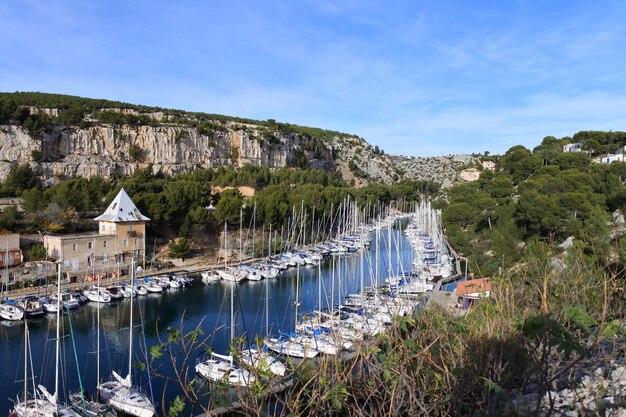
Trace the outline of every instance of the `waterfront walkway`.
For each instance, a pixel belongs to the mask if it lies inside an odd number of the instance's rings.
[[[185,273],[198,274],[207,271],[224,268],[224,263],[209,263],[203,259],[191,258],[172,268],[152,269],[145,270],[137,274],[137,278],[149,277],[168,274]],[[36,285],[16,289],[12,289],[5,291],[5,297],[12,299],[18,299],[30,295],[40,295],[56,291],[56,284]],[[95,283],[84,280],[64,284],[64,290],[67,291],[81,290],[94,284]],[[106,287],[119,283],[129,282],[131,276],[127,275],[122,275],[117,277],[111,277],[101,280],[101,285]],[[21,282],[32,282],[33,279],[32,275],[27,275],[15,274],[15,280],[11,285],[16,285]],[[266,258],[248,258],[242,260],[242,264],[252,263]],[[231,263],[228,265],[237,265],[240,263]]]

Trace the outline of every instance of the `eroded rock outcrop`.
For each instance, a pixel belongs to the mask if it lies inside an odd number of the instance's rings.
[[[279,128],[227,121],[208,122],[209,129],[189,125],[190,118],[185,119],[188,124],[177,122],[173,115],[160,111],[141,113],[134,109],[105,109],[100,110],[145,118],[141,124],[113,124],[98,121],[97,114],[85,115],[81,126],[66,126],[54,121],[46,132],[34,133],[16,125],[0,125],[0,176],[0,180],[5,179],[12,165],[27,163],[38,167],[45,181],[53,181],[58,177],[98,176],[110,178],[116,175],[131,175],[137,169],[151,165],[165,173],[176,174],[198,168],[211,168],[228,165],[241,166],[249,164],[273,168],[304,166],[338,172],[347,180],[359,186],[371,181],[390,182],[404,178],[427,179],[442,183],[452,181],[456,176],[456,172],[463,163],[455,158],[409,158],[388,156],[359,137],[341,134],[331,137],[326,134],[318,137]],[[28,107],[30,114],[43,114],[53,117],[59,116],[59,109]]]

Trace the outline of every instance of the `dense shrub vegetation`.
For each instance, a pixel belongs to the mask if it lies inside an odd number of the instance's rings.
[[[494,171],[483,171],[478,181],[456,185],[438,203],[442,208],[448,236],[454,247],[471,259],[472,265],[480,268],[483,274],[490,275],[502,268],[506,270],[519,262],[523,253],[523,248],[528,242],[537,241],[559,244],[571,235],[588,256],[593,256],[600,265],[621,269],[625,260],[620,249],[622,237],[619,233],[609,238],[609,223],[613,212],[626,210],[625,163],[601,164],[591,162],[591,157],[586,152],[562,153],[562,145],[572,140],[557,140],[548,136],[533,152],[521,146],[514,146],[499,158]],[[610,143],[614,151],[623,144],[626,136],[623,132],[580,132],[575,138],[591,138],[598,143]]]
[[[155,125],[161,123],[146,114],[127,114],[109,109],[135,110],[140,113],[162,112],[164,116],[163,123],[181,124],[196,128],[200,134],[211,136],[216,131],[224,130],[226,122],[245,124],[251,124],[265,128],[268,132],[267,138],[272,137],[270,132],[295,133],[302,135],[311,140],[309,147],[314,148],[320,145],[315,141],[331,141],[338,137],[349,137],[354,136],[342,132],[277,122],[271,119],[264,121],[245,118],[161,108],[101,99],[93,99],[67,95],[32,92],[20,92],[8,93],[0,93],[0,124],[13,124],[25,127],[34,137],[44,130],[50,131],[53,122],[69,126],[88,127],[85,116],[90,114],[101,122],[118,125]],[[44,114],[30,115],[28,109],[22,106],[29,106],[61,110],[56,118]]]
[[[59,230],[60,225],[67,230],[74,230],[81,225],[75,219],[88,219],[100,214],[123,186],[140,210],[151,219],[150,226],[155,234],[159,234],[163,227],[185,236],[193,225],[208,227],[226,221],[232,224],[239,224],[240,210],[244,215],[244,222],[248,226],[256,204],[256,220],[258,225],[286,226],[293,207],[304,207],[310,222],[314,209],[319,217],[325,212],[328,216],[347,197],[372,207],[398,200],[414,201],[419,195],[433,193],[439,190],[437,184],[425,181],[405,181],[392,185],[375,184],[359,189],[348,186],[338,174],[312,169],[271,169],[249,165],[236,169],[231,166],[215,169],[199,170],[171,177],[159,172],[154,172],[151,166],[136,171],[132,177],[109,182],[99,177],[58,180],[53,186],[44,187],[37,175],[28,165],[15,165],[4,183],[0,184],[0,195],[11,197],[21,197],[25,214],[21,218],[18,214],[4,213],[0,219],[0,226],[10,226],[18,231]],[[215,186],[248,186],[256,190],[254,197],[245,198],[236,190],[227,190],[211,197],[211,189]],[[214,212],[205,210],[211,203],[217,208]]]

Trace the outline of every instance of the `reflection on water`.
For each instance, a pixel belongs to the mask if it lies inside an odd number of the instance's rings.
[[[230,291],[235,291],[236,336],[247,335],[251,341],[255,335],[266,335],[266,304],[270,334],[293,330],[295,321],[296,281],[297,270],[291,269],[273,280],[249,281],[238,284],[220,282],[206,285],[197,280],[190,288],[138,297],[134,310],[137,336],[140,331],[139,311],[141,311],[147,346],[157,345],[157,328],[162,332],[169,327],[180,328],[181,319],[185,329],[190,330],[200,323],[214,350],[222,353],[227,351],[230,337]],[[80,386],[70,331],[70,322],[79,365],[82,385],[88,391],[94,391],[96,383],[97,313],[100,312],[101,334],[101,379],[108,379],[114,369],[123,376],[127,373],[130,303],[127,299],[99,306],[89,303],[61,318],[62,350],[60,397],[64,398]],[[359,290],[361,279],[361,257],[357,254],[330,258],[319,266],[309,266],[300,268],[300,305],[298,310],[301,314],[318,308],[319,292],[321,280],[322,309],[332,304],[337,304],[345,295]],[[0,322],[0,398],[0,410],[8,410],[12,405],[8,399],[23,391],[23,354],[24,324]],[[29,372],[35,374],[36,382],[53,390],[54,366],[54,340],[56,329],[56,316],[49,315],[44,318],[30,320],[28,324],[31,343],[33,367]],[[366,287],[375,282],[377,269],[383,282],[389,270],[396,271],[403,265],[410,265],[410,248],[400,232],[393,230],[391,255],[388,255],[387,233],[381,235],[378,267],[375,258],[376,239],[372,238],[372,245],[363,257],[363,277]],[[160,398],[165,382],[156,378],[153,382],[155,395]],[[135,370],[133,379],[139,384],[147,384],[147,375]],[[171,384],[168,388],[168,397],[173,398],[178,392]],[[134,337],[136,353],[143,337]],[[401,248],[396,252],[397,240]],[[266,291],[269,297],[266,303]]]

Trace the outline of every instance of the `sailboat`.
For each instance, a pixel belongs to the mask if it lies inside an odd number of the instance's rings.
[[[97,388],[102,399],[108,402],[109,405],[116,410],[138,417],[152,417],[155,413],[155,408],[148,396],[132,385],[132,357],[133,335],[133,297],[131,294],[130,301],[130,317],[128,375],[123,379],[119,374],[113,371],[113,379],[107,382],[100,384]],[[131,286],[134,285],[135,268],[133,259],[131,269]]]
[[[246,370],[234,364],[234,359],[232,355],[221,355],[211,351],[211,358],[198,362],[195,368],[197,374],[206,380],[219,381],[224,381],[233,386],[249,387],[255,381],[255,377]],[[231,313],[230,317],[231,325],[231,341],[235,336],[234,309],[234,293],[235,287],[234,282],[231,286],[230,303],[230,309]]]
[[[24,311],[16,305],[8,303],[3,303],[5,304],[0,304],[0,318],[5,320],[16,321],[21,320],[24,316]]]
[[[42,385],[38,385],[37,390],[30,395],[25,392],[24,397],[22,401],[16,401],[13,412],[20,417],[34,416],[39,417],[81,417],[77,413],[64,403],[58,401],[59,379],[60,317],[61,310],[60,305],[61,300],[60,293],[62,273],[60,264],[58,264],[57,293],[57,308],[55,368],[55,377],[54,394],[50,394],[48,390]],[[26,364],[27,362],[25,357],[25,382],[27,379]],[[27,325],[25,320],[25,332],[27,332]],[[25,345],[25,352],[27,348]]]
[[[254,382],[255,377],[249,373],[246,369],[241,368],[234,364],[234,359],[232,355],[222,355],[212,352],[210,358],[197,364],[195,368],[198,375],[207,380],[220,381],[225,381],[231,386],[249,387]]]
[[[100,397],[97,389],[94,396],[90,396],[84,392],[80,391],[70,394],[71,407],[85,417],[112,417],[116,415],[108,404],[100,402]],[[98,275],[98,281],[96,293],[97,295],[94,300],[97,304],[96,341],[96,383],[100,382],[100,309],[101,303],[109,303],[111,298],[100,290],[100,276]]]
[[[227,256],[227,224],[225,221],[224,228],[224,270],[216,271],[222,280],[233,282],[238,282],[243,280],[247,276],[244,272],[238,268],[228,267]]]
[[[241,351],[241,362],[262,372],[268,371],[277,376],[285,376],[287,370],[284,364],[270,353],[268,348],[264,346],[260,347],[250,347]],[[269,338],[269,281],[265,287],[265,318],[266,338]],[[268,258],[271,251],[271,237],[268,244]],[[270,238],[271,236],[271,222],[270,224]]]
[[[284,334],[279,338],[266,338],[265,344],[269,349],[278,354],[299,358],[312,358],[318,355],[319,351],[316,349],[312,339],[307,336],[293,332],[293,334],[288,333]],[[296,291],[295,314],[295,328],[297,331],[298,325],[299,287],[300,275],[300,268],[298,265],[296,277]]]
[[[1,305],[0,303],[0,318],[5,320],[16,321],[21,320],[24,316],[24,311],[17,306],[15,302],[10,300],[7,297]],[[5,254],[5,282],[2,287],[2,291],[8,284],[8,242]]]

